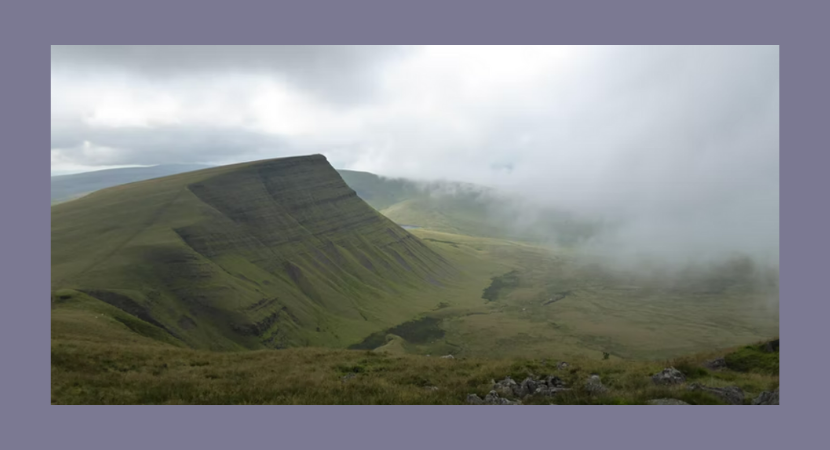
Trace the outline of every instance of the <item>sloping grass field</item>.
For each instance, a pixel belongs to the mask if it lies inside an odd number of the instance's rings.
[[[509,376],[519,381],[527,376],[557,375],[573,388],[552,398],[528,398],[525,403],[590,404],[641,404],[657,398],[676,398],[691,404],[718,404],[724,400],[704,392],[654,385],[648,377],[671,365],[683,370],[689,380],[715,387],[739,386],[748,399],[778,386],[778,353],[763,352],[751,345],[778,336],[778,277],[740,258],[717,266],[689,269],[679,276],[657,269],[645,272],[610,268],[588,261],[567,245],[534,243],[487,236],[500,230],[483,230],[483,213],[466,206],[415,199],[408,184],[392,185],[369,174],[338,175],[322,157],[302,157],[226,166],[112,187],[52,207],[52,403],[389,404],[464,404],[469,393],[486,396],[494,381]],[[405,231],[375,209],[400,208],[398,219],[423,227]],[[609,392],[598,394],[585,391],[583,383],[593,373],[600,376]],[[701,366],[707,360],[725,356],[730,369],[716,372]],[[565,360],[572,366],[558,371],[555,362]],[[372,209],[355,191],[375,202]]]

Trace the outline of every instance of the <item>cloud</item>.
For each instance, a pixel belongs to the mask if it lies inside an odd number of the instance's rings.
[[[778,260],[779,59],[778,46],[486,47],[171,47],[52,47],[52,170],[72,165],[151,164],[173,162],[225,163],[294,154],[323,153],[337,167],[426,180],[448,179],[491,186],[520,197],[528,209],[551,206],[618,225],[590,247],[610,260],[646,253],[674,259],[741,251]],[[507,214],[528,218],[533,212]]]
[[[408,55],[412,48],[397,46],[307,46],[299,45],[277,46],[194,46],[182,45],[154,46],[51,46],[52,71],[75,73],[83,76],[94,75],[103,71],[109,75],[126,74],[139,76],[155,83],[163,83],[171,79],[184,79],[247,76],[253,74],[273,77],[333,103],[347,103],[365,98],[374,91],[373,76],[378,65]]]

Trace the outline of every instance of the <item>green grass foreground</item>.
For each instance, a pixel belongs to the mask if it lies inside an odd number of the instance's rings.
[[[528,398],[524,404],[646,404],[650,399],[675,398],[691,404],[724,404],[719,398],[706,393],[687,391],[684,386],[663,387],[654,385],[649,377],[671,364],[687,374],[688,382],[697,382],[716,387],[736,385],[745,391],[747,404],[762,391],[771,391],[778,387],[778,376],[750,367],[746,373],[729,370],[714,372],[701,367],[702,362],[729,352],[716,352],[667,361],[639,361],[578,359],[569,361],[570,368],[558,371],[554,360],[461,358],[451,359],[413,355],[394,355],[377,351],[307,348],[237,352],[210,352],[150,343],[114,343],[64,340],[52,342],[52,404],[452,404],[466,404],[467,394],[475,393],[482,397],[491,389],[490,381],[510,376],[519,381],[530,375],[557,375],[575,390],[552,398]],[[609,391],[602,395],[590,394],[582,389],[583,382],[593,373],[599,374]],[[343,376],[355,374],[344,381]]]

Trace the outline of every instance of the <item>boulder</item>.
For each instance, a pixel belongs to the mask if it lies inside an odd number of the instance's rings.
[[[751,402],[754,405],[779,405],[779,388],[776,388],[776,390],[772,392],[767,391],[763,392]]]
[[[685,377],[683,373],[673,367],[666,368],[659,373],[652,376],[652,380],[655,384],[662,385],[666,385],[679,384],[685,382]]]
[[[502,397],[509,397],[524,398],[528,396],[537,395],[551,396],[558,392],[568,390],[565,386],[564,382],[558,377],[554,376],[550,376],[536,380],[532,374],[519,384],[508,376],[497,382],[491,379],[492,390]]]
[[[447,355],[443,356],[442,356],[439,358],[446,359],[454,359],[454,356],[450,354]]]
[[[520,405],[522,401],[510,401],[509,399],[500,397],[498,393],[494,390],[489,392],[484,400],[484,403],[490,405]]]
[[[518,397],[523,397],[527,395],[532,395],[536,390],[538,386],[538,383],[530,377],[528,377],[521,383],[519,391]]]
[[[733,405],[738,405],[743,404],[744,397],[744,393],[738,386],[731,386],[722,388],[718,388],[706,386],[696,383],[694,383],[688,386],[688,390],[699,391],[703,391],[714,395]]]
[[[476,394],[469,394],[467,397],[467,403],[473,405],[482,405],[484,404],[484,400],[483,400]]]
[[[553,388],[564,387],[564,383],[559,377],[555,376],[550,376],[546,378],[545,383],[548,387]]]
[[[601,394],[607,392],[607,388],[603,385],[599,376],[595,374],[590,376],[586,382],[585,386],[585,390],[590,393],[595,394]]]
[[[563,370],[567,369],[570,365],[566,362],[559,362],[556,367],[557,367],[558,370]]]
[[[512,396],[517,396],[521,397],[522,389],[520,385],[513,380],[508,376],[506,378],[500,381],[496,382],[493,386],[492,390],[505,397]]]
[[[661,399],[655,399],[648,402],[649,405],[689,405],[689,404],[680,400],[668,398]]]
[[[555,387],[550,387],[544,384],[540,384],[532,395],[552,397],[558,393],[571,390],[569,388]]]
[[[425,390],[430,391],[436,391],[440,389],[436,386],[427,386],[426,385]]]
[[[704,367],[711,370],[716,371],[726,369],[726,362],[724,358],[716,358],[718,359],[711,360],[704,363]]]

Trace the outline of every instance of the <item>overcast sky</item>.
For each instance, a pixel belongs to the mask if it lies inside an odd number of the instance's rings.
[[[277,47],[51,47],[51,174],[83,171],[117,166],[174,163],[221,164],[300,154],[323,153],[335,167],[369,171],[384,175],[429,179],[442,178],[494,186],[516,192],[529,199],[590,214],[626,219],[630,225],[619,232],[615,245],[684,253],[699,249],[741,250],[777,256],[779,179],[779,51],[777,46],[741,47],[309,47],[299,46]]]

